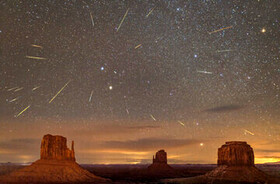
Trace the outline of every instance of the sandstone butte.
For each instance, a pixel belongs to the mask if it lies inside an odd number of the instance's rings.
[[[153,158],[153,163],[149,166],[148,167],[148,173],[151,175],[155,175],[165,177],[172,176],[176,174],[175,170],[170,166],[167,163],[167,153],[163,150],[159,150]]]
[[[49,134],[48,134],[44,136],[41,143],[40,156],[41,160],[64,160],[75,161],[74,142],[73,140],[72,142],[71,150],[70,151],[67,147],[67,140],[65,137],[59,136],[53,136]]]
[[[218,167],[205,175],[210,179],[223,180],[237,181],[246,182],[265,182],[268,180],[268,176],[263,172],[255,167],[254,160],[254,154],[253,150],[250,145],[245,142],[239,141],[231,141],[225,143],[222,147],[218,149],[218,159],[217,163]]]
[[[155,154],[157,155],[153,156],[153,164],[155,164],[159,163],[160,165],[160,163],[165,164],[167,164],[167,154],[164,150],[160,150]]]
[[[216,184],[222,184],[231,183],[229,184],[238,183],[248,183],[271,184],[279,184],[279,180],[271,177],[255,167],[254,160],[254,154],[253,150],[250,145],[245,142],[241,141],[230,141],[221,146],[218,150],[217,168],[204,175],[195,177],[187,178],[181,178],[165,180],[162,182],[167,183],[174,183],[197,184],[207,183]]]
[[[71,151],[67,146],[67,138],[57,135],[55,136],[48,134],[43,137],[41,144],[40,159],[36,161],[29,166],[20,169],[0,178],[0,183],[18,183],[22,184],[29,183],[106,183],[110,182],[110,180],[96,176],[79,166],[75,161],[74,143],[72,140],[72,144]]]

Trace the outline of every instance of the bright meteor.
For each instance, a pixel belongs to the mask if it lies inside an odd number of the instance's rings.
[[[60,93],[71,81],[70,79],[57,93],[49,102],[50,104]]]
[[[211,34],[222,31],[228,29],[232,28],[234,26],[230,26],[223,28],[216,30],[215,30],[211,32],[208,33]]]
[[[93,92],[92,90],[89,98],[89,102],[91,102],[93,93]]]
[[[93,17],[91,12],[90,13],[91,21],[93,28],[94,26],[94,22]]]
[[[254,133],[248,130],[244,129],[245,133],[247,133],[253,136],[254,135],[256,135]]]
[[[30,105],[24,109],[19,113],[16,115],[16,119],[18,117],[28,109],[31,105]]]
[[[177,122],[179,123],[183,126],[185,126],[185,124],[183,122],[179,121]]]
[[[138,44],[140,45],[135,46],[135,49],[139,48],[142,44]]]
[[[155,122],[156,120],[156,119],[151,113],[150,116]]]
[[[122,24],[128,13],[129,9],[130,8],[128,8],[124,16],[123,17],[123,18],[120,23],[117,29],[117,33],[120,28]]]
[[[214,74],[212,72],[204,71],[198,71],[200,70],[196,71],[199,73],[208,74]]]
[[[47,58],[40,57],[34,56],[26,56],[26,58],[33,59],[42,60],[46,60]]]
[[[146,16],[147,19],[148,17],[151,13],[152,13],[155,8],[156,7],[152,8]]]
[[[31,46],[34,47],[42,49],[43,47],[39,45],[32,44]]]

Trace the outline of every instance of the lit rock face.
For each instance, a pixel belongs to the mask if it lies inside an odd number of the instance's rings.
[[[230,142],[226,142],[226,144],[222,145],[222,147],[218,149],[218,166],[222,165],[233,166],[253,166],[254,164],[254,155],[253,150],[250,145],[249,146],[246,142],[236,141],[232,141]]]
[[[41,160],[66,160],[75,161],[74,145],[74,141],[72,141],[72,149],[67,148],[67,140],[65,137],[61,136],[53,136],[49,134],[48,134],[44,136],[41,143]]]
[[[163,163],[167,164],[167,154],[164,150],[159,150],[156,154],[154,159],[154,155],[153,158],[153,163]]]

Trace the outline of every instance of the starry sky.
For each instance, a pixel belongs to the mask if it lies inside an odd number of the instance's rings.
[[[247,141],[254,149],[256,163],[273,162],[280,162],[280,51],[279,0],[187,0],[137,0],[132,1],[118,0],[111,1],[67,0],[60,1],[50,0],[15,1],[1,1],[0,24],[0,162],[30,162],[39,158],[40,139],[46,134],[62,135],[75,142],[76,158],[79,163],[112,164],[121,164],[150,163],[154,153],[160,149],[167,150],[169,163],[216,163],[218,149],[225,141],[238,140]]]

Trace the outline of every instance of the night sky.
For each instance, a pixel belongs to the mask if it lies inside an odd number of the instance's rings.
[[[278,0],[195,0],[185,1],[167,0],[155,1],[149,0],[137,1],[105,0],[101,1],[73,0],[0,1],[0,162],[28,162],[38,160],[41,137],[48,133],[62,135],[75,142],[76,158],[79,163],[113,164],[118,163],[151,163],[153,153],[164,148],[168,154],[169,163],[216,163],[217,150],[225,141],[238,140],[247,141],[254,149],[257,163],[280,161],[280,35],[279,14],[280,4]]]

